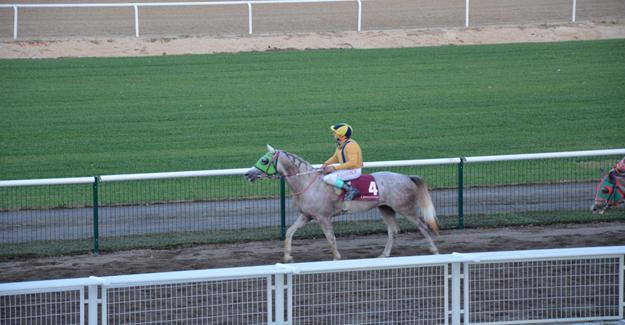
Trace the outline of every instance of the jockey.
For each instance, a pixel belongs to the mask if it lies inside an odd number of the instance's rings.
[[[361,193],[345,181],[357,179],[361,174],[363,165],[363,161],[361,149],[357,142],[351,139],[352,133],[352,127],[345,123],[340,123],[330,127],[334,135],[336,142],[336,151],[322,166],[323,173],[326,174],[323,178],[325,182],[337,188],[346,190],[345,201],[349,201]],[[340,163],[335,167],[331,165],[335,163]]]
[[[610,174],[614,174],[617,176],[621,177],[625,177],[625,156],[623,159],[616,163],[616,164],[612,169],[610,173]]]

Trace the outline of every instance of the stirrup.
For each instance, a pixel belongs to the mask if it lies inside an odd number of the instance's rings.
[[[355,197],[360,194],[360,191],[358,189],[354,188],[350,189],[352,190],[348,190],[344,198],[344,201],[350,201],[354,199],[354,197]]]

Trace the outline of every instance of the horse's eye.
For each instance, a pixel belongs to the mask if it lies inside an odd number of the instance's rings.
[[[263,158],[262,157],[261,162],[263,165],[267,165],[269,162],[270,161],[266,158]]]
[[[603,187],[601,191],[604,194],[609,194],[611,193],[611,189],[608,187]]]

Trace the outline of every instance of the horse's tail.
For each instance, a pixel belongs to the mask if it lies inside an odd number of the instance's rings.
[[[417,196],[417,203],[421,211],[421,215],[424,220],[430,227],[433,232],[438,233],[439,228],[435,210],[431,197],[429,193],[427,185],[421,177],[417,176],[410,176],[410,179],[415,183],[417,188],[416,192]]]

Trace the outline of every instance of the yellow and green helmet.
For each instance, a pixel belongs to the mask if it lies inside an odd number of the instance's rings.
[[[353,131],[351,126],[345,123],[340,123],[333,125],[330,127],[332,131],[338,135],[344,136],[347,138],[351,138]]]

